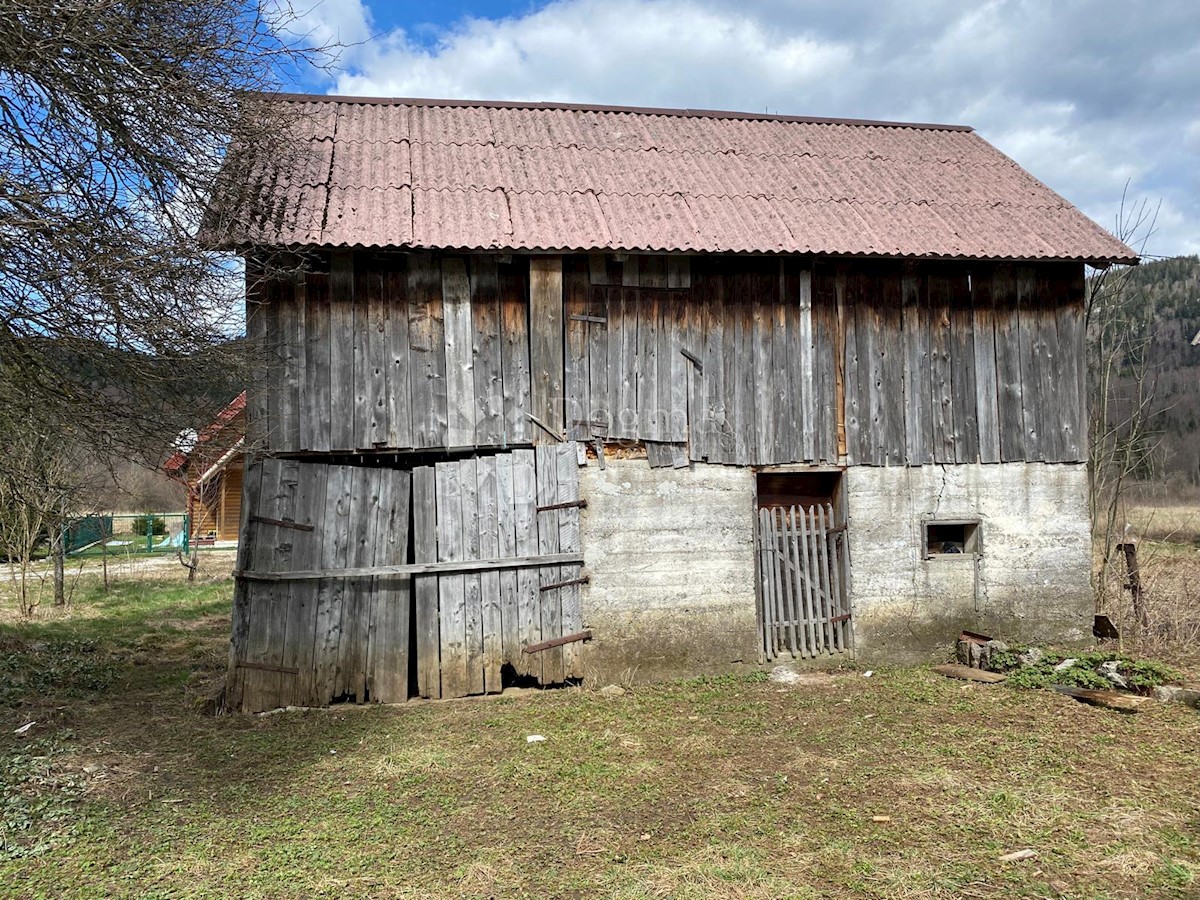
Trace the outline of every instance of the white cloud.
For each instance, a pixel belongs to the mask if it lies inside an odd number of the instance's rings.
[[[556,0],[526,14],[499,20],[471,18],[420,42],[398,29],[345,52],[334,92],[371,95],[575,101],[614,104],[719,108],[815,115],[964,122],[1104,225],[1110,227],[1127,180],[1132,194],[1164,202],[1159,232],[1148,250],[1155,253],[1195,252],[1200,242],[1200,169],[1194,161],[1198,135],[1196,90],[1200,82],[1200,7],[1186,0],[1131,5],[1117,0],[996,0],[974,5],[951,0],[804,2],[784,0]],[[371,17],[358,0],[327,0],[309,13],[315,28],[347,38],[370,33]]]

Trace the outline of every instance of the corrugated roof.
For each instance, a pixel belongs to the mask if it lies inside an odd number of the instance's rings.
[[[209,224],[209,238],[224,246],[423,247],[471,250],[789,253],[1009,259],[1073,259],[1099,263],[1136,261],[1136,254],[969,129],[959,126],[833,120],[698,110],[648,110],[572,105],[278,95],[274,100],[287,114],[291,151],[250,167],[249,185],[238,184],[222,230]]]

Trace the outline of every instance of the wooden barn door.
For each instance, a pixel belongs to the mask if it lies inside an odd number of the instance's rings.
[[[541,684],[555,684],[583,676],[578,639],[582,633],[580,561],[578,448],[574,441],[443,463],[414,470],[414,543],[416,563],[437,563],[442,572],[414,577],[418,692],[427,697],[454,697],[501,691],[507,676],[529,678]],[[455,562],[470,570],[453,572]]]
[[[756,532],[759,574],[759,624],[765,658],[769,661],[784,655],[800,658],[842,653],[850,650],[852,640],[848,594],[849,562],[845,526],[838,521],[833,502],[769,506],[759,509]]]
[[[339,697],[397,703],[408,698],[410,590],[409,576],[294,578],[289,575],[407,563],[411,474],[406,471],[253,457],[246,467],[243,504],[245,508],[239,553],[226,706],[255,712],[288,705],[322,706]]]

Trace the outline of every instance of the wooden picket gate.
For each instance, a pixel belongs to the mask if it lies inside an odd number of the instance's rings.
[[[250,456],[246,470],[226,702],[228,709],[258,711],[286,705],[321,706],[340,698],[395,703],[413,696],[454,697],[502,690],[507,665],[513,675],[552,685],[582,676],[580,506],[577,444],[564,443],[439,463],[410,470]]]
[[[852,636],[848,595],[849,565],[845,526],[835,524],[834,507],[829,503],[804,506],[767,507],[759,510],[757,532],[759,575],[759,627],[765,658],[769,661],[781,656],[806,657],[847,652],[851,649]]]

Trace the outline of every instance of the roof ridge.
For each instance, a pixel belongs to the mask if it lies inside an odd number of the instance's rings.
[[[973,132],[973,126],[852,118],[786,115],[725,110],[618,106],[552,101],[516,101],[326,95],[281,92],[268,95],[282,101],[316,103],[338,103],[362,105],[391,105],[424,107],[509,109],[530,110],[551,110],[691,118],[781,122],[824,125],[838,125],[944,131]]]

